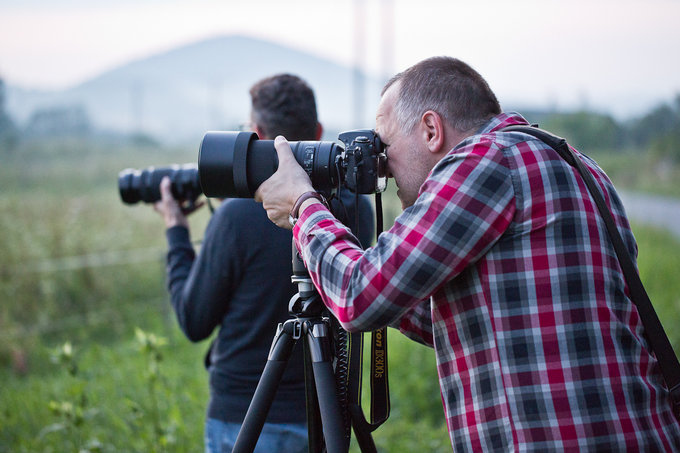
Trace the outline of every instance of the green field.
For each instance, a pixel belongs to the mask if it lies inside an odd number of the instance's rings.
[[[12,151],[0,150],[0,232],[0,386],[0,452],[128,451],[139,452],[171,452],[202,451],[203,413],[207,398],[207,376],[201,362],[208,343],[190,344],[178,329],[164,289],[164,239],[162,219],[148,206],[124,206],[117,193],[117,173],[124,168],[196,161],[196,149],[168,149],[110,144],[98,145],[79,140],[28,143]],[[389,356],[392,416],[374,435],[381,451],[450,451],[437,383],[433,351],[409,341],[394,331],[389,332]],[[634,228],[640,247],[639,265],[643,281],[676,348],[680,351],[680,333],[673,328],[680,318],[680,243],[665,233],[635,224]],[[209,215],[206,209],[192,218],[192,228],[198,241]],[[390,193],[385,200],[386,219],[394,218],[399,209]],[[645,166],[644,157],[626,156],[633,168]],[[616,174],[629,175],[627,167],[614,170],[612,177],[618,185]],[[601,163],[609,159],[614,167],[619,160],[604,155]]]

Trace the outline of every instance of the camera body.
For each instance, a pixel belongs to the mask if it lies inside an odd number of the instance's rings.
[[[289,143],[296,160],[310,177],[312,184],[316,190],[329,194],[343,185],[353,192],[367,194],[385,191],[386,185],[386,158],[383,144],[373,130],[356,130],[341,133],[338,138],[341,143],[321,141],[294,141]],[[211,132],[206,133],[201,144],[198,161],[199,179],[204,195],[212,197],[221,197],[252,198],[259,185],[271,176],[278,167],[278,159],[273,140],[260,140],[254,132]]]
[[[344,177],[342,178],[346,187],[355,193],[368,194],[382,192],[386,189],[387,182],[386,171],[387,158],[384,150],[384,146],[379,137],[373,130],[356,130],[340,133],[338,138],[344,145],[344,152],[340,155],[341,169]]]

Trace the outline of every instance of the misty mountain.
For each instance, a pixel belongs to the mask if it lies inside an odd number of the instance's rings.
[[[372,127],[382,81],[360,73],[362,106],[358,110],[354,88],[356,77],[353,69],[328,60],[270,42],[242,36],[222,36],[187,45],[121,66],[67,90],[56,92],[31,91],[7,86],[7,111],[20,123],[24,123],[38,110],[69,107],[83,108],[96,129],[123,133],[140,132],[152,135],[164,142],[198,141],[206,130],[232,130],[248,120],[249,106],[248,90],[255,81],[276,73],[287,72],[295,74],[306,80],[316,92],[319,116],[326,129],[325,139],[335,139],[338,131],[355,128]]]

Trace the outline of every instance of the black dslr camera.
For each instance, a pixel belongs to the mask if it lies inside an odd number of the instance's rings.
[[[141,170],[127,169],[120,172],[118,180],[121,199],[128,204],[140,202],[152,203],[160,200],[159,184],[164,176],[170,176],[172,193],[175,199],[193,202],[202,194],[209,197],[230,198],[252,198],[259,185],[271,176],[278,167],[278,159],[273,140],[260,140],[255,132],[206,132],[200,147],[197,166],[193,164],[176,165],[165,167],[151,167]],[[386,189],[386,155],[380,138],[371,130],[355,130],[341,133],[338,138],[342,145],[335,142],[319,141],[292,141],[290,145],[297,162],[302,166],[309,176],[315,189],[328,195],[343,185],[355,193],[367,194],[381,192]]]
[[[341,133],[338,138],[342,145],[335,142],[315,141],[292,141],[290,145],[296,160],[308,174],[315,189],[328,194],[343,185],[355,193],[369,194],[384,191],[386,187],[386,157],[383,144],[373,130],[356,130]],[[200,148],[198,162],[199,180],[205,196],[221,197],[252,198],[258,187],[278,169],[278,159],[273,140],[259,140],[257,134],[250,132],[207,132],[204,137]]]

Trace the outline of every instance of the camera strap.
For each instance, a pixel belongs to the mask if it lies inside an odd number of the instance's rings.
[[[532,136],[545,143],[556,151],[565,161],[579,172],[596,204],[608,231],[630,292],[630,297],[636,305],[652,350],[656,356],[663,376],[670,393],[676,417],[680,419],[680,364],[669,340],[645,290],[630,254],[627,249],[601,193],[593,177],[582,161],[572,150],[565,139],[552,134],[535,126],[514,125],[500,130],[504,132],[521,132]]]
[[[375,430],[388,419],[390,410],[387,358],[387,328],[382,328],[371,333],[370,390],[370,414],[368,422],[361,408],[363,372],[363,358],[364,340],[363,333],[349,333],[349,364],[348,403],[357,437],[361,435],[358,431],[369,433]]]
[[[363,365],[363,352],[364,346],[363,333],[349,333],[348,346],[349,364],[348,405],[359,445],[369,445],[373,443],[369,435],[388,419],[390,411],[389,385],[388,380],[387,327],[371,332],[370,388],[371,392],[369,421],[366,420],[361,404]],[[376,224],[376,238],[383,231],[382,209],[382,202],[380,193],[375,193]]]

